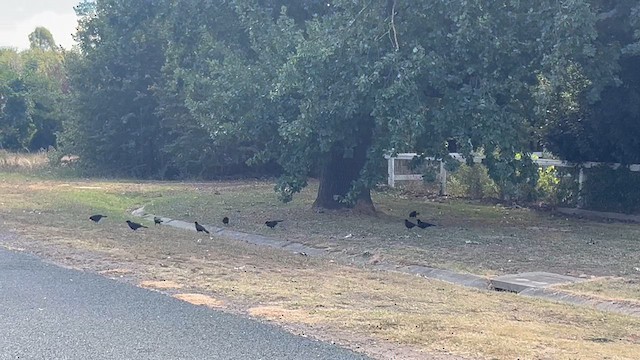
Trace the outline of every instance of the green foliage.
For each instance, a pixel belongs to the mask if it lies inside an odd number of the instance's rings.
[[[55,51],[36,48],[30,50],[18,52],[12,49],[0,49],[0,148],[18,151],[46,149],[51,146],[55,146],[57,142],[56,132],[60,129],[65,106],[64,97],[66,78],[62,69],[63,65],[62,55]]]
[[[586,59],[572,67],[571,77],[578,80],[563,86],[549,101],[547,122],[543,127],[546,146],[556,154],[565,159],[578,162],[585,161],[618,162],[629,164],[640,162],[640,144],[637,139],[640,138],[640,66],[640,53],[637,49],[640,38],[640,21],[637,20],[640,13],[640,6],[637,1],[631,0],[603,1],[591,0],[593,11],[597,13],[595,25],[599,35],[589,48],[585,48],[585,53],[591,54],[590,59]]]
[[[585,169],[586,180],[583,186],[583,197],[586,208],[596,210],[629,213],[640,213],[640,208],[640,176],[640,172],[632,172],[627,168],[622,167],[616,170],[613,169],[608,166],[600,166],[589,169]]]
[[[30,48],[33,50],[50,51],[57,51],[58,47],[55,42],[53,37],[49,30],[43,27],[36,27],[36,29],[28,36],[30,44]]]
[[[2,96],[3,100],[1,125],[0,132],[0,144],[2,148],[13,150],[24,150],[27,148],[28,140],[33,133],[34,129],[31,117],[31,113],[33,110],[33,105],[29,95],[28,90],[23,80],[17,78],[3,86]]]
[[[532,160],[530,156],[519,153],[501,152],[488,153],[485,161],[488,171],[488,173],[495,182],[498,188],[500,199],[508,201],[533,201],[536,197],[535,189],[538,178],[538,167]]]
[[[69,54],[68,65],[74,113],[69,122],[64,144],[68,152],[79,154],[84,164],[106,173],[143,177],[157,174],[163,163],[161,150],[166,135],[160,125],[160,119],[156,114],[158,103],[152,91],[153,86],[159,81],[161,68],[164,62],[164,42],[160,34],[160,21],[163,8],[159,6],[150,6],[146,3],[117,0],[105,0],[94,3],[88,2],[77,8],[80,19],[76,38],[79,42],[80,54]]]
[[[448,189],[450,194],[454,196],[468,197],[473,199],[494,198],[498,198],[498,189],[495,183],[489,176],[486,166],[479,164],[473,164],[471,165],[461,164],[458,169],[449,176],[448,181]]]
[[[538,180],[536,188],[537,192],[537,198],[542,204],[553,207],[558,206],[567,206],[572,207],[577,205],[578,185],[577,180],[577,176],[574,176],[577,170],[569,168],[557,168],[553,166],[538,169]]]
[[[546,200],[546,202],[553,206],[557,205],[558,195],[558,190],[560,182],[560,178],[558,176],[558,172],[554,166],[550,166],[545,168],[542,167],[538,169],[538,176],[537,189],[539,194],[541,198]]]
[[[516,154],[529,152],[530,142],[542,136],[541,129],[561,128],[560,123],[584,113],[581,107],[599,100],[602,89],[615,83],[619,58],[607,56],[609,50],[623,51],[601,38],[595,1],[486,2],[461,0],[418,2],[381,1],[257,0],[154,0],[151,7],[145,2],[106,0],[96,2],[84,1],[77,8],[80,18],[77,36],[80,53],[67,55],[75,112],[65,128],[64,143],[89,164],[106,172],[142,176],[184,177],[246,171],[247,163],[282,173],[276,189],[285,201],[306,186],[309,175],[321,176],[320,199],[353,204],[379,180],[383,153],[411,151],[446,158],[446,140],[455,139],[465,157],[479,150],[488,154],[487,166],[504,199],[530,200],[536,197],[537,169],[526,155],[516,160]],[[636,148],[625,144],[626,153]],[[638,25],[630,20],[629,28]]]
[[[578,177],[579,169],[575,168],[557,168],[553,166],[538,169],[539,175],[537,185],[537,195],[540,202],[546,205],[554,207],[556,206],[575,207],[578,202],[578,188],[579,190]]]

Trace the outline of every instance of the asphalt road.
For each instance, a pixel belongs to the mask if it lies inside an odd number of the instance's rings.
[[[231,360],[272,359],[369,359],[364,356],[332,345],[293,335],[277,327],[247,318],[188,304],[163,294],[139,288],[93,274],[57,267],[32,256],[0,250],[0,359],[217,359]]]

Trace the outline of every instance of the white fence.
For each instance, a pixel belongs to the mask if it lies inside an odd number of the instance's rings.
[[[595,162],[573,163],[567,161],[561,160],[539,158],[543,153],[533,153],[533,162],[537,164],[541,167],[555,166],[556,167],[579,167],[578,183],[579,191],[582,190],[585,177],[583,170],[585,168],[589,168],[600,165],[607,165],[614,169],[618,168],[623,165],[616,163],[605,163]],[[422,175],[417,174],[399,175],[395,174],[395,160],[411,160],[419,154],[414,153],[400,153],[395,156],[384,155],[388,162],[388,186],[395,187],[395,181],[412,180],[422,180]],[[447,172],[444,166],[442,159],[437,159],[433,157],[426,157],[425,160],[436,161],[440,161],[440,170],[439,174],[440,186],[440,195],[447,195]],[[466,159],[459,153],[449,153],[451,157],[461,162],[466,162]],[[635,172],[640,171],[640,164],[633,164],[628,166],[629,170]],[[473,163],[481,163],[485,156],[474,156]]]

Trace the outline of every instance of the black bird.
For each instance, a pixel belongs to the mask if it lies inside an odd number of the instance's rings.
[[[141,224],[127,220],[126,222],[131,229],[135,231],[136,230],[140,228],[146,228],[148,227]]]
[[[95,222],[98,223],[102,218],[106,218],[108,216],[104,215],[96,214],[89,217],[90,220]]]
[[[229,223],[229,218],[225,216],[226,217],[223,217],[222,221],[224,225],[228,225]]]
[[[420,213],[414,210],[415,211],[411,211],[409,214],[409,217],[412,218],[418,217],[416,216],[420,214]]]
[[[427,228],[428,227],[436,226],[435,224],[427,223],[429,222],[424,222],[419,219],[417,219],[417,226],[423,229]]]
[[[410,229],[416,226],[416,224],[415,224],[410,221],[406,219],[404,221],[405,226],[409,229]]]
[[[163,221],[162,219],[158,217],[154,217],[154,223],[155,225],[159,225],[164,222]]]
[[[280,222],[285,221],[283,220],[268,220],[270,221],[265,221],[266,226],[270,227],[268,228],[273,228]]]
[[[198,233],[199,232],[204,232],[208,234],[210,234],[210,233],[206,228],[201,225],[196,221],[195,223],[195,227]]]

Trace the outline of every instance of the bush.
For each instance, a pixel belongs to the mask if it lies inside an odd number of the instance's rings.
[[[464,164],[459,167],[457,171],[451,174],[448,179],[448,187],[450,195],[475,199],[488,198],[492,197],[495,198],[498,196],[498,189],[494,181],[490,178],[486,167],[480,164],[475,164],[471,166]]]
[[[561,206],[575,207],[577,205],[578,187],[577,174],[579,170],[572,168],[557,168],[553,166],[543,168],[539,168],[538,173],[539,175],[536,187],[538,199],[543,203],[552,207]]]
[[[583,196],[585,208],[601,211],[607,211],[629,213],[640,213],[640,172],[632,172],[626,168],[613,169],[608,166],[600,166],[589,169],[585,169],[586,180],[583,186]]]

